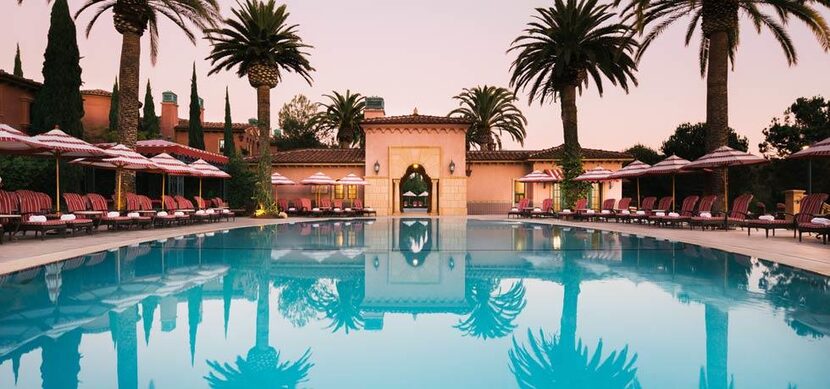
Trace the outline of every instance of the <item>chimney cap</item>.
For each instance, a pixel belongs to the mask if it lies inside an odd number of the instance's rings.
[[[384,110],[385,107],[385,103],[383,98],[381,97],[375,96],[365,97],[365,108],[368,109],[377,109]]]

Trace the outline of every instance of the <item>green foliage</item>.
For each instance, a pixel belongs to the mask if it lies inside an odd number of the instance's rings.
[[[283,105],[278,114],[279,120],[279,125],[282,130],[282,136],[275,138],[274,142],[277,146],[278,150],[287,150],[307,148],[324,148],[328,147],[327,142],[331,137],[331,131],[323,126],[316,126],[313,121],[314,117],[317,113],[317,104],[313,103],[306,96],[300,94],[293,97],[291,101]]]
[[[0,177],[2,177],[2,190],[11,191],[25,189],[48,193],[54,192],[55,181],[54,176],[55,169],[54,160],[46,158],[35,158],[28,156],[3,156],[0,160]]]
[[[22,63],[19,44],[17,44],[16,49],[16,53],[14,59],[13,75],[19,77],[23,77]]]
[[[149,79],[148,79],[143,107],[142,131],[147,139],[156,139],[160,137],[160,123],[159,118],[156,114],[155,110],[155,106]]]
[[[412,173],[409,178],[404,181],[401,185],[401,193],[411,192],[416,194],[416,195],[424,192],[429,190],[428,185],[421,174],[417,173]]]
[[[786,109],[782,118],[773,118],[769,127],[763,129],[764,141],[758,145],[762,153],[772,157],[785,157],[800,150],[804,147],[830,137],[830,102],[819,96],[809,98],[801,97]]]
[[[82,84],[79,49],[77,45],[75,24],[69,12],[67,0],[56,0],[52,8],[49,32],[42,73],[44,79],[43,86],[38,92],[35,98],[32,109],[32,129],[31,134],[43,133],[52,129],[57,125],[65,132],[81,139],[84,135],[81,119],[84,115],[83,101],[80,90]]]
[[[231,157],[236,154],[235,142],[233,134],[233,124],[231,114],[231,108],[230,106],[228,89],[226,86],[225,106],[224,129],[224,148],[223,152],[225,156]]]
[[[603,92],[603,77],[628,92],[629,82],[636,85],[636,63],[632,56],[639,46],[628,25],[618,22],[611,4],[600,4],[595,0],[556,0],[553,7],[536,9],[533,22],[529,23],[523,34],[514,40],[508,52],[517,52],[517,57],[511,65],[512,74],[510,84],[516,91],[528,89],[529,102],[537,100],[542,103],[550,99],[555,100],[565,86],[587,87],[590,78],[601,96]]]
[[[360,124],[363,119],[363,112],[365,108],[365,97],[358,93],[352,94],[348,89],[345,94],[341,94],[333,90],[333,95],[323,95],[331,101],[327,104],[321,103],[320,106],[324,109],[312,118],[311,125],[325,131],[336,131],[336,138],[341,148],[348,148],[357,144],[364,145],[364,135]]]
[[[281,136],[272,139],[274,145],[276,145],[277,149],[283,151],[313,148],[328,148],[331,146],[321,142],[315,134],[311,132],[306,132],[296,136]]]
[[[664,156],[660,155],[657,151],[649,147],[638,143],[623,151],[631,155],[632,155],[634,159],[650,165],[654,165],[664,159]]]
[[[677,127],[674,133],[661,145],[661,151],[666,155],[670,155],[674,154],[682,158],[692,161],[706,154],[705,148],[706,138],[706,123],[700,123],[694,124],[684,123]],[[748,141],[746,137],[738,135],[734,129],[729,128],[728,139],[727,145],[734,149],[742,151],[748,151]]]
[[[254,189],[257,185],[256,175],[249,169],[247,164],[237,155],[229,156],[228,173],[232,177],[227,180],[228,190],[228,201],[231,207],[251,210],[255,208],[254,195]]]
[[[113,86],[110,103],[110,107],[108,119],[109,119],[108,137],[111,138],[110,141],[117,139],[118,130],[119,104],[119,88],[118,79],[116,78]]]
[[[477,146],[483,150],[493,150],[502,148],[501,135],[505,133],[523,146],[526,135],[525,126],[528,122],[521,111],[514,103],[517,99],[514,93],[505,88],[485,85],[469,89],[465,88],[462,93],[454,97],[459,103],[460,107],[450,112],[448,116],[455,116],[464,118],[472,122],[467,132],[467,149]]]
[[[203,150],[205,149],[204,138],[204,133],[201,120],[201,114],[202,104],[198,94],[196,74],[194,62],[191,84],[189,111],[188,140],[188,146]]]
[[[581,155],[578,153],[573,153],[566,151],[561,162],[564,178],[560,185],[562,193],[562,208],[573,208],[577,200],[586,197],[590,188],[590,184],[586,182],[572,180],[584,172],[583,168]]]

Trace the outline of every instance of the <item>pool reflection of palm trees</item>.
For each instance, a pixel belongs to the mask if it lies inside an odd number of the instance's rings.
[[[364,297],[364,280],[360,278],[333,281],[334,290],[329,286],[313,290],[311,301],[313,307],[331,321],[327,328],[331,328],[333,333],[342,329],[346,332],[363,329],[364,323],[364,319],[361,307]]]
[[[566,257],[563,261],[562,281],[564,292],[559,334],[549,337],[540,329],[538,337],[529,328],[527,346],[520,345],[514,336],[513,347],[509,352],[510,367],[519,386],[523,388],[548,388],[552,387],[575,388],[640,388],[639,382],[636,377],[637,370],[634,365],[637,359],[636,353],[629,360],[628,345],[619,351],[612,351],[603,361],[602,356],[602,341],[600,340],[594,352],[591,356],[589,348],[576,338],[578,298],[583,271],[575,259]]]
[[[466,281],[466,299],[471,309],[465,318],[459,320],[455,327],[467,335],[485,339],[503,337],[511,333],[516,326],[512,321],[519,315],[526,304],[525,295],[525,287],[521,281],[513,283],[507,291],[503,292],[497,279],[468,279]]]

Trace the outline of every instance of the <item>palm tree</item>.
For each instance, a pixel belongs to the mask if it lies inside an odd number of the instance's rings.
[[[581,150],[578,139],[576,95],[592,80],[601,96],[603,92],[603,78],[607,78],[613,85],[618,85],[627,92],[631,83],[636,85],[634,53],[639,46],[631,36],[630,27],[617,21],[617,15],[611,11],[611,5],[599,5],[596,0],[556,0],[552,8],[536,8],[536,14],[522,35],[514,40],[508,52],[518,52],[517,58],[512,63],[511,85],[516,91],[528,89],[529,102],[537,100],[542,104],[551,99],[560,101],[565,147],[565,155],[561,164],[565,173],[564,190],[567,203],[571,203],[587,188],[571,180],[582,173]]]
[[[814,5],[830,6],[828,0],[740,0],[726,1],[710,0],[698,1],[676,0],[631,0],[623,12],[641,33],[651,26],[644,38],[637,54],[638,61],[653,41],[672,25],[683,20],[687,20],[685,42],[688,46],[699,29],[702,38],[699,49],[700,75],[706,77],[707,88],[706,111],[706,124],[707,134],[706,151],[710,152],[728,143],[728,77],[730,62],[734,65],[734,60],[739,42],[739,14],[745,14],[759,33],[764,28],[769,30],[780,46],[789,65],[795,65],[797,61],[796,50],[786,28],[788,20],[792,17],[800,20],[812,31],[824,51],[830,50],[830,28]],[[713,193],[720,193],[722,189],[720,176],[712,174],[707,188]]]
[[[283,72],[291,72],[299,74],[310,86],[312,82],[311,74],[314,70],[308,59],[308,53],[304,51],[312,46],[303,43],[297,32],[298,25],[293,25],[286,23],[289,16],[285,5],[277,6],[274,0],[263,2],[255,0],[246,0],[244,4],[240,3],[240,8],[232,10],[234,17],[225,20],[226,27],[207,30],[208,38],[214,46],[208,58],[213,66],[209,74],[236,68],[238,77],[247,77],[250,84],[257,91],[257,113],[260,142],[258,202],[261,209],[270,208],[273,202],[270,186],[270,91],[281,81]]]
[[[192,24],[203,31],[215,25],[221,17],[217,0],[89,0],[76,12],[75,18],[88,9],[95,7],[92,18],[85,29],[88,37],[95,23],[103,13],[112,10],[115,30],[122,35],[122,41],[119,74],[120,86],[119,90],[118,113],[119,143],[134,147],[139,126],[139,69],[141,48],[140,41],[145,31],[149,30],[150,38],[150,56],[153,64],[157,62],[159,37],[158,32],[159,19],[163,17],[168,19],[181,29],[187,38],[195,44],[196,36],[188,24]]]
[[[348,148],[354,145],[363,143],[363,133],[359,123],[363,120],[363,112],[365,108],[365,97],[358,93],[352,94],[348,89],[344,96],[334,90],[332,95],[323,95],[330,100],[329,104],[319,103],[323,110],[312,118],[312,124],[318,126],[322,129],[329,131],[336,130],[336,136],[340,148]]]
[[[514,103],[517,99],[514,93],[505,88],[485,85],[463,90],[461,94],[453,97],[459,101],[460,107],[450,112],[449,116],[457,115],[472,122],[467,134],[467,148],[477,145],[481,150],[490,150],[501,149],[502,145],[500,134],[507,133],[515,141],[523,145],[526,134],[525,127],[527,120],[519,109]]]
[[[458,322],[454,327],[469,335],[485,339],[503,337],[511,333],[516,326],[513,321],[521,312],[526,304],[525,297],[525,289],[522,282],[515,282],[505,293],[500,289],[498,280],[488,279],[481,280],[467,279],[467,286],[466,298],[472,308],[467,318]]]
[[[351,330],[360,330],[364,325],[364,320],[361,306],[364,296],[364,287],[362,278],[352,279],[339,280],[335,282],[335,288],[336,292],[328,288],[322,288],[313,291],[311,304],[315,309],[323,313],[331,322],[327,328],[332,328],[332,332],[336,332],[342,328],[347,334]]]

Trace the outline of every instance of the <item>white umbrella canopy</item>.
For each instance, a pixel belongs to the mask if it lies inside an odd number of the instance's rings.
[[[609,178],[613,179],[632,178],[636,178],[637,203],[638,207],[641,203],[640,189],[639,178],[645,174],[651,166],[638,160],[636,160],[621,169],[611,174]]]
[[[293,185],[297,184],[295,182],[280,174],[275,172],[271,176],[271,184],[274,185]]]
[[[587,171],[573,180],[577,181],[596,182],[612,180],[609,177],[613,172],[601,166],[598,166]]]
[[[117,195],[116,204],[116,208],[120,211],[122,203],[121,182],[122,178],[121,174],[122,170],[147,171],[159,171],[160,169],[154,162],[124,145],[120,144],[106,150],[108,154],[112,155],[112,158],[96,159],[79,158],[69,163],[74,164],[105,169],[116,170],[116,191]]]
[[[429,192],[425,191],[417,195],[417,197],[425,197],[429,196]]]
[[[60,214],[60,168],[59,159],[64,159],[87,158],[106,157],[110,156],[107,152],[80,139],[71,136],[56,128],[48,132],[32,137],[38,142],[44,144],[46,148],[33,154],[43,156],[54,156],[56,164],[56,186],[55,209]]]
[[[527,183],[544,182],[552,182],[559,181],[555,177],[551,176],[540,170],[534,170],[534,171],[518,179],[519,182]]]
[[[165,195],[166,185],[166,175],[183,176],[199,176],[199,173],[192,169],[188,165],[166,153],[161,153],[149,159],[153,162],[162,170],[162,198],[161,205],[163,211],[165,206],[163,199]]]
[[[343,185],[358,185],[362,186],[367,185],[369,183],[362,178],[352,173],[351,173],[338,180],[337,179],[337,183]]]
[[[404,197],[417,197],[417,196],[414,192],[410,191],[408,191],[404,193],[401,195]]]
[[[676,155],[672,155],[654,165],[646,171],[646,175],[663,175],[670,174],[672,177],[672,209],[674,209],[676,195],[675,186],[675,181],[676,175],[687,172],[682,169],[691,162]]]
[[[47,147],[48,146],[31,137],[5,124],[0,124],[0,151],[7,152],[27,152]]]
[[[301,184],[306,185],[332,185],[337,184],[335,180],[321,172],[318,172],[314,174],[302,180],[301,179]]]
[[[712,168],[720,168],[724,170],[723,175],[724,193],[723,200],[724,210],[728,210],[728,172],[727,168],[731,166],[737,166],[759,164],[769,162],[765,159],[750,153],[733,149],[727,146],[723,146],[686,165],[683,169],[688,170]]]
[[[203,178],[220,178],[225,179],[230,178],[229,174],[212,165],[201,159],[199,159],[188,165],[193,170],[198,173],[199,181],[199,197],[202,198],[202,182]]]
[[[826,157],[830,157],[830,137],[819,142],[813,144],[789,156],[788,158],[793,159],[807,158]]]

